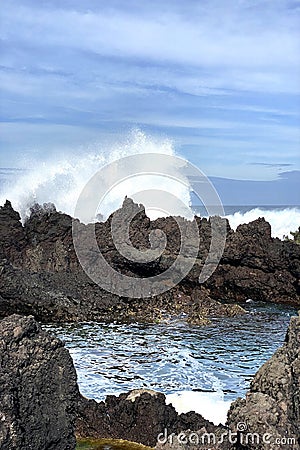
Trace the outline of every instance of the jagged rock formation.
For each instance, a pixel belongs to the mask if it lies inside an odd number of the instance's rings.
[[[71,450],[75,449],[75,436],[74,431],[79,391],[78,391],[76,374],[71,357],[60,341],[42,330],[33,317],[23,317],[14,315],[0,321],[0,450]]]
[[[203,285],[199,286],[198,277],[209,250],[211,233],[210,221],[196,218],[200,236],[198,257],[191,271],[177,286],[164,294],[143,299],[128,298],[125,288],[123,297],[109,293],[95,284],[83,271],[76,256],[72,236],[72,217],[56,211],[54,205],[34,206],[30,217],[22,226],[19,215],[8,201],[0,210],[0,318],[16,312],[22,314],[32,314],[40,321],[114,320],[133,321],[161,321],[167,315],[186,314],[189,322],[193,324],[207,324],[210,316],[241,314],[242,309],[230,304],[237,301],[242,302],[248,299],[296,304],[300,304],[300,247],[294,243],[271,238],[270,226],[263,218],[246,225],[240,225],[235,233],[226,221],[227,241],[223,257],[216,271]],[[180,232],[175,219],[171,217],[158,219],[151,222],[145,213],[143,206],[134,204],[131,199],[126,198],[122,208],[108,218],[107,222],[95,224],[95,232],[99,248],[110,266],[130,277],[150,277],[163,272],[172,265],[180,249]],[[163,231],[167,238],[166,248],[160,257],[149,263],[132,262],[117,251],[111,235],[111,225],[113,218],[117,221],[134,216],[129,231],[130,240],[136,249],[145,250],[150,248],[149,236],[152,231],[152,243],[159,242]],[[187,238],[192,240],[190,221],[177,217]],[[90,246],[87,235],[90,225],[81,225],[80,229],[82,246]],[[219,304],[220,300],[229,304]]]
[[[262,218],[250,223],[238,226],[236,232],[229,232],[227,238],[227,243],[221,263],[207,284],[214,296],[219,295],[234,301],[243,301],[248,298],[264,301],[300,304],[300,247],[293,242],[281,241],[277,238],[271,238],[271,226]]]
[[[204,419],[201,415],[194,412],[190,412],[186,414],[178,414],[172,405],[166,405],[165,400],[165,396],[161,393],[145,389],[131,391],[123,394],[117,397],[113,395],[107,396],[105,402],[97,402],[81,397],[79,404],[76,434],[80,437],[107,438],[122,439],[132,441],[153,447],[157,442],[157,437],[166,429],[171,433],[177,433],[188,428],[198,429],[204,427],[211,432],[216,428],[212,423]]]

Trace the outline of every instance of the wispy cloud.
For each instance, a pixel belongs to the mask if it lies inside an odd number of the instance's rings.
[[[290,11],[292,2],[286,0],[281,2],[264,2],[264,5],[229,0],[223,1],[185,2],[186,8],[181,8],[177,1],[170,3],[170,8],[141,2],[141,8],[130,7],[133,2],[126,2],[127,8],[120,8],[120,4],[109,6],[100,1],[99,7],[93,10],[86,1],[86,10],[76,9],[78,2],[68,2],[67,7],[59,1],[51,6],[33,2],[8,2],[2,13],[1,35],[3,44],[9,44],[3,58],[14,67],[15,58],[25,47],[33,47],[34,51],[46,50],[46,55],[41,54],[40,64],[35,61],[36,71],[48,66],[48,73],[55,73],[56,69],[44,61],[50,56],[56,66],[60,64],[60,55],[68,53],[71,65],[75,63],[70,54],[78,51],[91,53],[98,56],[127,60],[127,64],[144,63],[149,66],[160,64],[171,72],[170,64],[184,69],[173,72],[171,84],[181,83],[196,89],[201,87],[230,89],[265,90],[299,91],[298,79],[300,63],[296,56],[300,49],[296,10]],[[144,82],[156,78],[161,83],[164,78],[148,70],[141,72],[137,66],[136,76]],[[55,48],[60,51],[55,55]],[[69,64],[65,59],[62,64]],[[80,73],[85,72],[81,66]]]
[[[175,0],[158,1],[116,0],[59,1],[7,0],[0,13],[0,33],[1,43],[0,70],[1,100],[0,114],[3,125],[2,154],[6,160],[18,159],[18,152],[38,147],[40,154],[47,149],[80,140],[93,141],[113,132],[120,132],[136,125],[155,133],[164,133],[175,139],[193,161],[206,164],[205,168],[214,173],[214,163],[208,158],[223,161],[223,170],[231,170],[232,160],[246,171],[260,160],[261,170],[267,170],[267,164],[279,165],[283,150],[292,165],[300,166],[297,151],[299,147],[300,41],[298,26],[300,11],[300,2],[295,0],[267,0],[263,2],[251,0],[204,0],[200,2]]]

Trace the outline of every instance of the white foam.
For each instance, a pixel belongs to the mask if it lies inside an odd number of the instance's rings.
[[[212,392],[181,391],[181,392],[166,395],[166,404],[172,404],[179,414],[194,411],[202,415],[206,419],[212,422],[216,425],[225,424],[227,417],[227,413],[232,402],[224,399],[224,394],[222,391]]]
[[[3,205],[6,199],[11,200],[13,207],[20,212],[23,221],[29,214],[30,206],[36,202],[41,204],[50,202],[54,203],[57,209],[73,216],[76,203],[83,188],[93,175],[103,166],[124,156],[147,153],[159,153],[167,155],[176,155],[173,143],[169,139],[161,138],[154,138],[138,130],[133,130],[120,144],[120,141],[105,148],[100,145],[89,146],[79,154],[73,151],[65,152],[63,157],[52,157],[47,160],[41,161],[27,162],[26,172],[17,174],[13,184],[5,183],[0,192],[0,205]],[[105,218],[111,213],[121,206],[125,194],[134,198],[134,194],[147,189],[160,189],[171,193],[187,207],[190,203],[190,192],[187,187],[173,180],[164,178],[158,181],[157,176],[146,175],[127,180],[115,187],[102,203],[99,211]],[[271,224],[272,236],[282,238],[286,235],[291,236],[289,232],[297,230],[300,224],[300,208],[285,208],[281,210],[266,210],[255,208],[245,213],[239,212],[226,216],[229,220],[231,226],[234,230],[240,224],[252,221],[262,216]],[[145,208],[151,218],[167,215],[163,211]],[[189,216],[181,211],[174,211],[170,208],[173,214]]]
[[[73,216],[76,203],[82,190],[91,177],[97,173],[104,165],[130,155],[148,153],[157,153],[174,156],[175,152],[173,144],[169,139],[157,138],[152,137],[138,130],[133,130],[130,135],[125,137],[122,142],[118,142],[105,148],[95,145],[93,150],[89,148],[82,151],[80,156],[72,151],[64,153],[64,157],[54,158],[41,162],[29,162],[26,172],[19,175],[14,184],[5,186],[0,193],[0,204],[4,204],[6,199],[11,200],[13,208],[19,211],[23,220],[29,215],[30,207],[34,203],[42,204],[50,202],[54,203],[58,211],[64,212]],[[125,195],[133,197],[135,193],[148,189],[160,189],[171,193],[177,198],[181,199],[182,203],[188,206],[190,202],[190,192],[188,187],[171,179],[161,179],[158,183],[157,176],[145,175],[124,181],[114,188],[102,204],[99,211],[105,218],[122,205]],[[151,210],[151,219],[163,214]],[[174,214],[180,214],[181,211],[173,211]],[[141,172],[145,172],[145,168],[141,168]]]
[[[281,239],[285,236],[291,237],[290,232],[297,230],[300,224],[300,208],[296,207],[290,207],[279,210],[264,210],[259,208],[255,208],[251,210],[244,213],[237,212],[232,215],[225,216],[228,218],[231,227],[235,230],[237,226],[241,224],[248,223],[260,217],[264,217],[271,225],[271,232],[273,237],[277,237]]]

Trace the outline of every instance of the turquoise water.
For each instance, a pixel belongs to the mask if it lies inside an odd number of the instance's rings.
[[[248,311],[246,315],[233,318],[213,319],[211,325],[204,327],[190,326],[180,320],[174,320],[167,324],[118,324],[86,323],[44,326],[65,341],[66,347],[70,350],[77,371],[80,390],[87,397],[102,400],[108,394],[116,394],[136,388],[149,388],[168,394],[184,391],[209,392],[222,392],[225,400],[232,400],[244,395],[255,372],[275,351],[283,343],[290,318],[297,311],[293,308],[281,306],[249,303],[246,307]]]

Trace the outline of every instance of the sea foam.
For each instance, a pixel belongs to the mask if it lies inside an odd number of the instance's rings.
[[[30,213],[30,207],[35,203],[54,203],[58,210],[73,216],[78,198],[87,182],[104,166],[123,157],[131,155],[147,153],[157,153],[172,156],[177,156],[173,143],[169,138],[155,138],[146,134],[139,130],[134,130],[121,141],[106,147],[99,145],[90,146],[80,152],[67,152],[61,157],[53,157],[39,161],[28,161],[24,171],[16,171],[14,176],[10,175],[0,189],[0,205],[3,205],[6,199],[10,200],[14,208],[19,211],[23,222]],[[188,208],[191,203],[191,193],[188,187],[177,181],[170,178],[147,175],[143,166],[139,169],[144,175],[125,180],[113,188],[101,203],[97,212],[105,219],[122,204],[125,195],[133,197],[137,193],[149,189],[159,189],[170,193],[180,200]],[[289,232],[297,230],[300,224],[300,207],[294,207],[279,208],[266,210],[258,207],[245,212],[238,211],[226,216],[229,220],[231,226],[234,230],[239,224],[251,222],[259,217],[264,217],[271,225],[273,237],[278,237],[291,236]],[[158,208],[147,209],[146,204],[146,211],[151,219],[161,216],[165,216],[169,213]],[[181,210],[175,211],[170,207],[172,214],[184,215]]]
[[[234,214],[225,216],[228,218],[231,227],[235,230],[237,226],[241,224],[248,223],[260,217],[264,217],[271,225],[271,233],[273,237],[277,237],[282,239],[286,236],[291,237],[290,232],[297,230],[300,224],[300,207],[287,207],[280,209],[277,208],[273,210],[271,209],[266,210],[258,207],[250,210],[246,212],[235,212]]]
[[[20,212],[23,222],[30,213],[30,207],[35,203],[54,203],[58,210],[73,216],[78,198],[88,181],[104,166],[126,156],[149,153],[155,153],[177,157],[172,141],[165,138],[155,138],[144,133],[139,130],[134,130],[122,141],[111,145],[105,148],[95,145],[93,149],[89,148],[84,150],[81,154],[71,152],[62,157],[53,157],[41,162],[28,162],[26,170],[21,173],[17,173],[10,183],[6,182],[0,192],[0,204],[4,204],[6,199],[10,200],[14,208]],[[175,197],[180,199],[184,205],[188,207],[190,203],[190,191],[188,187],[174,179],[148,174],[146,167],[136,167],[136,172],[141,174],[122,181],[110,191],[102,202],[97,213],[101,213],[104,219],[115,210],[120,207],[126,195],[134,198],[134,194],[142,192],[148,189],[157,189],[171,193]],[[152,219],[162,215],[169,215],[167,211],[160,211],[153,208],[147,212]],[[180,214],[182,211],[171,211],[175,214]]]
[[[230,400],[225,400],[224,395],[222,391],[212,392],[205,392],[184,391],[166,395],[166,403],[169,404],[171,403],[179,414],[194,411],[202,415],[206,419],[211,421],[216,425],[225,424],[227,417],[227,413],[229,409],[231,402]]]

